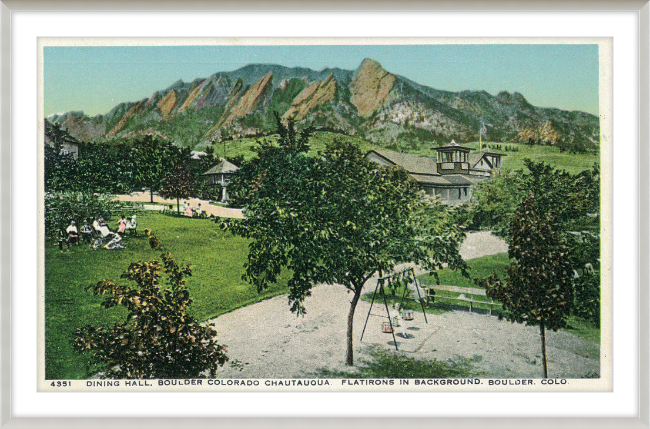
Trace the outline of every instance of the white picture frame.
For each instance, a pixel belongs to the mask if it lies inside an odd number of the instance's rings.
[[[529,413],[518,416],[526,418],[489,419],[438,419],[420,418],[401,423],[391,419],[372,419],[372,400],[379,395],[385,395],[397,404],[403,404],[406,397],[422,402],[425,398],[435,404],[442,394],[434,393],[388,394],[344,394],[340,393],[308,395],[310,402],[322,401],[323,407],[312,407],[305,412],[286,407],[278,413],[261,414],[241,412],[221,412],[221,420],[213,422],[186,417],[142,420],[136,419],[102,419],[119,413],[91,414],[80,407],[77,414],[57,417],[25,418],[13,412],[12,404],[16,404],[18,387],[36,392],[36,385],[31,385],[28,377],[23,373],[16,373],[17,363],[16,356],[11,360],[13,341],[30,341],[29,332],[36,333],[27,326],[21,326],[22,331],[18,335],[8,316],[36,306],[36,302],[23,301],[20,294],[14,293],[17,269],[22,266],[33,267],[35,263],[28,258],[36,253],[36,240],[28,240],[18,247],[16,242],[23,228],[16,225],[23,225],[16,215],[18,207],[24,207],[21,202],[15,203],[17,181],[23,181],[22,163],[16,163],[16,130],[13,120],[25,107],[13,110],[15,99],[20,92],[14,85],[23,85],[13,68],[11,52],[16,32],[20,31],[21,25],[29,25],[26,12],[20,17],[21,10],[28,8],[34,13],[49,14],[54,18],[57,10],[67,10],[66,14],[73,14],[72,10],[102,9],[115,11],[113,17],[120,19],[119,10],[129,9],[134,10],[151,9],[151,12],[136,12],[145,15],[161,9],[204,10],[234,10],[243,6],[224,2],[207,3],[199,2],[134,2],[128,3],[99,1],[88,5],[75,2],[31,2],[3,1],[2,6],[2,110],[2,175],[3,203],[1,215],[3,240],[2,245],[2,290],[1,294],[3,319],[1,335],[2,343],[1,355],[2,365],[2,425],[9,427],[51,427],[59,425],[70,427],[77,425],[84,427],[91,423],[103,427],[124,426],[152,426],[161,427],[181,425],[187,427],[211,424],[238,425],[245,427],[268,427],[273,424],[282,427],[303,426],[309,424],[328,426],[384,427],[396,424],[406,424],[416,427],[428,427],[434,424],[442,426],[467,427],[498,425],[502,427],[546,427],[550,424],[560,427],[648,427],[648,269],[648,181],[648,43],[649,7],[647,1],[613,2],[598,2],[580,1],[572,3],[568,6],[560,2],[530,2],[523,5],[505,2],[464,2],[452,5],[444,2],[416,3],[377,3],[363,2],[345,5],[317,3],[307,6],[296,3],[264,2],[247,4],[246,8],[261,8],[275,18],[283,14],[287,17],[296,16],[291,10],[299,7],[313,9],[335,9],[350,8],[347,13],[357,17],[370,14],[372,9],[388,10],[397,9],[409,11],[422,10],[424,14],[437,10],[465,10],[467,14],[482,11],[489,13],[512,11],[540,10],[546,13],[555,10],[571,8],[575,14],[588,13],[594,10],[604,12],[611,11],[612,16],[624,9],[638,17],[638,35],[639,49],[635,64],[617,64],[616,45],[614,49],[615,75],[616,80],[616,67],[636,68],[639,78],[638,85],[639,103],[636,112],[639,128],[636,145],[629,144],[637,149],[641,166],[636,177],[634,171],[628,171],[623,180],[628,180],[629,191],[630,201],[626,202],[627,213],[638,223],[638,241],[633,238],[627,245],[631,246],[638,245],[638,252],[633,251],[625,256],[635,256],[641,263],[634,265],[615,265],[615,269],[633,266],[639,270],[628,278],[637,282],[639,297],[638,326],[631,327],[638,329],[636,348],[622,350],[628,352],[636,350],[638,354],[638,384],[631,396],[638,399],[638,415],[620,419],[594,419],[592,415],[573,416],[569,419],[556,419],[552,421],[536,418],[547,415],[541,409],[539,413]],[[208,393],[215,402],[232,400],[232,394],[252,408],[268,399],[264,395],[272,395],[277,403],[288,402],[297,398],[299,394],[240,394]],[[97,393],[92,396],[93,401],[104,401],[111,404],[125,404],[141,398],[132,394],[115,394]],[[350,402],[350,398],[367,402],[360,413],[349,412],[337,414],[336,407]],[[155,417],[161,410],[152,403],[152,396],[165,394],[148,394],[147,403],[138,417]],[[54,395],[63,395],[67,401],[74,403],[80,394],[50,393],[40,392],[39,396],[53,403],[58,401]],[[305,31],[301,25],[297,30],[284,27],[270,35],[275,37],[303,36],[294,32]],[[89,36],[90,28],[81,24],[78,28],[64,28],[67,37],[76,31],[77,37]],[[478,394],[455,394],[470,404],[480,398]],[[196,394],[174,394],[189,402],[198,398]],[[340,34],[333,30],[333,34],[321,34],[321,36],[346,36],[359,37],[364,34]],[[509,401],[515,393],[498,393],[505,403]],[[29,184],[21,184],[19,192],[30,194]],[[631,225],[619,225],[615,218],[615,230],[624,230]],[[617,381],[615,371],[614,386],[615,393],[622,383]],[[308,422],[302,418],[319,417],[324,419]],[[560,401],[566,401],[569,394],[553,393],[561,396]],[[362,420],[341,420],[340,417],[366,418]],[[163,32],[155,36],[180,36]],[[223,418],[237,416],[238,420],[223,420]],[[376,38],[386,34],[365,34]],[[404,418],[403,414],[395,413],[394,418]],[[323,20],[337,16],[331,12]],[[127,24],[135,22],[128,19],[121,21]],[[58,34],[41,34],[52,38]],[[243,36],[244,31],[230,36]],[[35,43],[32,59],[36,58]],[[362,11],[349,12],[354,7]],[[19,263],[16,259],[28,256]],[[615,182],[620,178],[615,171]],[[602,32],[606,34],[609,29],[605,28]],[[33,66],[36,71],[36,63],[34,59]],[[618,132],[615,125],[615,139]],[[615,151],[615,158],[621,154]],[[24,73],[32,73],[31,68]],[[230,400],[224,395],[231,395]]]

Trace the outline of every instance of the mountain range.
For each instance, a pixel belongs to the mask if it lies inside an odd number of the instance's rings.
[[[285,121],[292,117],[299,127],[312,126],[316,129],[360,136],[372,142],[383,144],[405,141],[415,144],[445,143],[453,139],[461,142],[478,140],[482,122],[486,124],[486,138],[491,141],[525,141],[534,140],[555,144],[560,141],[574,141],[593,148],[599,147],[599,117],[588,113],[532,106],[521,93],[503,91],[495,95],[482,91],[449,92],[428,87],[387,71],[375,60],[365,59],[355,71],[330,68],[317,71],[306,68],[259,64],[252,64],[230,72],[220,72],[188,82],[180,80],[142,100],[120,103],[106,114],[90,117],[81,112],[70,112],[48,116],[47,121],[59,124],[78,140],[88,141],[130,137],[145,134],[155,134],[172,140],[183,146],[202,147],[216,140],[268,134],[276,129],[274,112],[278,112]]]

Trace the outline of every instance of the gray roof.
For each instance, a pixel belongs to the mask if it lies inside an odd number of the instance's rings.
[[[470,186],[475,182],[461,175],[456,175],[434,176],[412,174],[411,176],[419,183],[424,185],[443,186]]]
[[[220,162],[208,170],[207,172],[203,173],[203,175],[219,174],[226,173],[231,173],[237,170],[239,168],[225,159],[221,159]]]
[[[448,186],[452,184],[443,176],[434,176],[428,175],[410,174],[418,183],[425,185],[437,185]]]
[[[403,167],[405,170],[414,175],[429,175],[440,176],[437,172],[437,161],[433,158],[404,154],[382,150],[375,150],[373,151],[393,164]]]
[[[467,186],[471,185],[475,182],[467,178],[467,176],[463,175],[457,175],[453,174],[455,175],[445,175],[444,178],[449,181],[452,185],[467,185]]]
[[[476,153],[473,153],[469,154],[468,159],[471,168],[474,168],[485,154],[484,152],[480,152]],[[487,161],[491,168],[491,164],[486,160]]]
[[[447,152],[451,150],[456,150],[469,151],[472,149],[463,146],[453,140],[449,143],[447,145],[441,146],[436,148],[437,151],[440,151]]]

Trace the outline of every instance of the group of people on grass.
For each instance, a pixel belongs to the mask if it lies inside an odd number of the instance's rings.
[[[83,225],[78,229],[74,220],[72,220],[65,230],[59,241],[59,248],[63,253],[63,245],[66,244],[69,250],[70,244],[80,244],[81,239],[95,249],[100,248],[105,241],[103,247],[110,250],[124,248],[124,246],[121,242],[127,230],[137,232],[137,215],[134,215],[127,221],[123,214],[118,221],[117,231],[112,231],[106,224],[104,219],[100,217],[92,221],[92,227],[88,220],[84,220]]]
[[[186,201],[183,208],[184,214],[187,217],[200,217],[204,213],[201,207],[201,203],[198,203],[198,207],[197,208],[191,207],[193,206]]]

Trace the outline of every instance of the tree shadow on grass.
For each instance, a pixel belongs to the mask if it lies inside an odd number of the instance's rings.
[[[319,369],[313,376],[321,378],[464,378],[480,376],[480,373],[474,370],[472,364],[474,360],[458,356],[445,362],[436,360],[419,360],[399,353],[373,348],[370,352],[373,360],[364,360],[357,364],[356,368],[342,371],[325,368]]]

